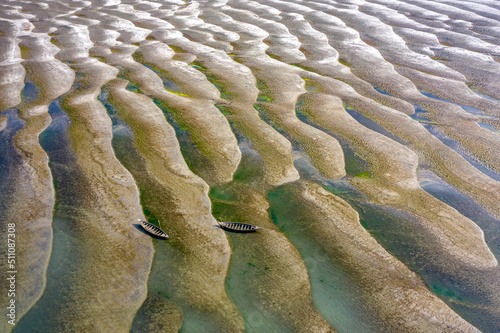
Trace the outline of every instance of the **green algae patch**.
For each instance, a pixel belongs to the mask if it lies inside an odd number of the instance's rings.
[[[276,60],[281,61],[282,58],[280,56],[268,53],[266,53],[269,57]]]
[[[191,97],[193,96],[184,93],[173,90],[170,90],[166,88],[167,91],[173,94],[186,97]]]
[[[264,111],[263,107],[261,107],[263,106],[259,104],[255,104],[254,103],[253,108],[256,110],[260,113],[263,113]]]
[[[196,133],[190,132],[187,126],[177,119],[175,110],[166,106],[165,103],[153,98],[154,103],[162,110],[168,123],[173,127],[180,147],[181,152],[187,165],[188,165],[189,169],[199,175],[203,175],[208,172],[210,172],[211,163],[207,156],[203,154],[195,144],[193,138]]]
[[[359,177],[367,179],[372,178],[372,174],[369,172],[363,172],[356,174],[355,177]]]
[[[167,45],[176,53],[185,53],[187,52],[183,49],[177,46],[171,45]]]
[[[258,112],[259,116],[259,118],[268,124],[274,127],[275,127],[276,130],[278,130],[275,126],[272,119],[266,110],[263,104],[259,104],[255,103],[257,104],[253,104],[253,108]]]
[[[368,171],[370,164],[358,154],[343,140],[339,140],[340,143],[344,152],[345,171],[348,175],[356,177],[371,178],[366,176],[372,174]]]
[[[315,72],[315,70],[311,67],[310,67],[296,63],[292,63],[294,64],[289,64],[295,67],[299,68],[305,71],[311,72]]]
[[[227,105],[215,104],[215,106],[223,115],[228,116],[232,115],[232,112],[229,111]]]
[[[273,118],[266,109],[264,104],[259,104],[255,103],[257,104],[253,104],[253,108],[257,111],[260,119],[266,123],[272,126],[275,130],[289,139],[287,134],[283,129],[276,125],[273,119]]]
[[[233,98],[233,94],[229,92],[228,92],[226,87],[215,75],[207,73],[205,73],[207,80],[211,83],[219,90],[221,98],[224,99],[229,100]]]
[[[167,73],[159,68],[155,65],[150,64],[142,62],[141,63],[141,64],[154,72],[162,80],[164,88],[169,92],[176,95],[188,97],[192,97],[191,95],[183,93],[178,85],[167,77]]]
[[[240,166],[235,173],[233,177],[235,181],[247,182],[256,181],[263,179],[264,175],[263,168],[263,162],[262,158],[258,155],[253,155],[249,156],[243,156]]]
[[[133,82],[130,82],[130,80],[126,87],[127,90],[135,93],[140,93],[140,89],[139,89],[137,84]]]
[[[215,75],[209,72],[209,70],[199,62],[193,62],[189,64],[189,65],[194,68],[203,73],[208,81],[212,84],[218,89],[220,93],[220,97],[223,99],[229,100],[233,99],[234,95],[232,93],[228,92],[227,86]]]
[[[160,227],[160,224],[158,218],[151,212],[147,206],[143,204],[142,209],[143,207],[143,212],[148,222]],[[141,196],[142,198],[143,194],[141,191]]]
[[[163,102],[155,98],[154,97],[153,101],[157,107],[161,109],[163,112],[166,118],[168,123],[173,126],[176,132],[176,134],[184,134],[188,133],[188,128],[179,123],[174,117],[175,113],[177,112],[173,109],[169,107]]]
[[[304,79],[305,81],[305,87],[306,91],[311,92],[322,92],[321,85],[314,81],[306,79]]]
[[[269,88],[266,83],[262,80],[257,80],[257,82],[256,86],[259,91],[259,96],[258,94],[257,101],[260,102],[272,102],[272,98],[268,95],[269,89]]]
[[[210,198],[217,200],[230,201],[235,201],[237,198],[237,193],[234,192],[232,188],[225,185],[221,185],[219,186],[215,186],[211,187],[209,194]],[[217,217],[217,212],[213,212],[216,217]]]
[[[347,67],[351,67],[352,65],[351,63],[346,60],[342,59],[339,59],[338,62],[343,65]]]
[[[199,62],[191,62],[193,63],[188,64],[192,67],[198,70],[202,71],[206,71],[208,69]]]
[[[261,93],[258,96],[257,101],[260,102],[270,102],[272,101],[271,97],[268,96],[268,95]]]

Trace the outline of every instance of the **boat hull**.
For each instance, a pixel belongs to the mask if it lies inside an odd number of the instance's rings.
[[[162,230],[158,227],[153,224],[150,223],[145,221],[141,221],[141,225],[145,231],[146,231],[150,234],[156,237],[164,239],[168,239],[169,238],[167,234]]]
[[[222,222],[218,225],[223,229],[229,231],[243,233],[249,233],[257,231],[260,228],[256,226],[248,224],[243,223],[229,222]]]

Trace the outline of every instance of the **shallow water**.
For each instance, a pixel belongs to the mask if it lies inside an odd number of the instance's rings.
[[[18,118],[17,110],[12,109],[1,113],[6,116],[7,125],[0,133],[0,193],[6,194],[12,185],[9,183],[9,179],[16,166],[20,161],[19,155],[14,148],[12,138],[23,126],[24,122]]]
[[[478,170],[495,180],[500,181],[500,174],[489,168],[476,158],[469,152],[463,148],[461,144],[457,141],[450,138],[437,128],[429,123],[424,123],[423,125],[431,134],[437,138],[444,144],[452,149],[458,153],[466,160]]]
[[[483,111],[477,108],[471,106],[458,104],[459,103],[454,103],[447,100],[439,97],[428,92],[422,91],[420,91],[420,93],[427,97],[429,97],[437,100],[442,101],[453,104],[459,106],[465,111],[469,113],[474,115],[478,115],[486,117],[492,117],[488,115]]]
[[[487,123],[482,122],[478,122],[478,125],[483,128],[487,129],[494,133],[499,134],[500,134],[500,130],[499,130],[492,125]]]
[[[436,252],[440,252],[438,242],[422,228],[418,227],[415,218],[406,212],[386,207],[369,204],[363,195],[344,181],[331,181],[322,177],[309,162],[298,154],[295,163],[303,179],[309,179],[318,182],[327,190],[344,199],[359,213],[362,226],[387,250],[421,276],[431,290],[471,323],[485,332],[494,332],[500,323],[494,308],[482,308],[476,305],[482,303],[488,297],[490,290],[496,290],[500,285],[500,271],[498,267],[487,272],[478,272],[459,265],[451,266],[449,271],[444,271],[439,262],[443,259],[436,257]],[[500,252],[500,221],[493,217],[469,197],[461,193],[429,171],[421,171],[421,184],[423,189],[438,199],[448,204],[473,221],[483,230],[487,244],[498,259]],[[297,231],[297,239],[303,238],[302,229]],[[462,277],[457,278],[456,270],[461,270]],[[293,220],[294,213],[290,213],[289,218]],[[293,232],[289,228],[285,228],[285,232]],[[344,283],[350,279],[344,275]],[[286,200],[280,205],[287,206]],[[355,308],[351,310],[352,314],[356,312]],[[481,290],[481,286],[487,290]]]
[[[47,271],[47,283],[43,295],[30,311],[26,314],[16,326],[13,332],[36,332],[41,327],[49,330],[53,327],[58,327],[54,314],[50,310],[53,305],[57,304],[64,307],[67,294],[64,293],[70,273],[79,263],[78,257],[75,251],[78,246],[75,237],[77,221],[73,218],[72,209],[78,199],[72,191],[79,186],[78,178],[79,172],[75,165],[75,160],[68,135],[69,118],[60,107],[60,101],[56,100],[49,106],[49,112],[53,120],[49,126],[40,136],[40,144],[47,153],[50,160],[49,165],[52,171],[56,193],[56,202],[52,224],[53,232],[52,250]]]
[[[220,328],[210,316],[195,309],[173,296],[176,292],[176,286],[172,283],[171,274],[178,274],[175,267],[178,254],[184,250],[168,240],[152,238],[155,250],[154,259],[148,281],[148,295],[154,295],[172,302],[177,307],[182,308],[182,325],[179,332],[218,332]],[[151,194],[147,185],[153,185],[147,173],[144,158],[138,153],[133,141],[134,136],[129,126],[117,114],[113,106],[109,104],[102,93],[102,102],[106,107],[113,122],[113,147],[117,157],[120,161],[138,180],[138,185],[141,192],[141,202],[144,215],[149,222],[159,226],[158,218],[150,211]],[[179,141],[187,160],[193,159],[193,156],[189,155],[190,149],[185,146],[192,144],[187,139]],[[176,130],[180,139],[186,131],[182,131],[168,115],[167,111],[164,111],[167,118]],[[140,312],[134,320],[140,322],[146,320],[146,315]],[[143,232],[146,237],[150,237],[137,223],[136,228]]]
[[[315,305],[327,321],[339,332],[376,332],[376,319],[370,315],[361,299],[355,295],[361,293],[357,289],[355,281],[335,259],[331,257],[314,241],[314,237],[308,233],[308,225],[307,216],[301,215],[300,203],[294,202],[293,198],[287,191],[287,187],[283,186],[270,192],[268,196],[271,206],[269,211],[273,221],[292,242],[299,251],[307,267]]]
[[[362,125],[391,139],[402,144],[403,144],[407,143],[402,139],[390,133],[381,126],[374,121],[366,117],[359,112],[351,108],[347,107],[346,110],[352,117]]]
[[[465,194],[461,193],[431,172],[427,170],[421,172],[421,178],[420,185],[424,190],[440,200],[453,207],[463,215],[471,219],[480,226],[485,234],[485,239],[491,249],[499,261],[500,259],[500,221],[493,216],[477,203]]]
[[[403,208],[376,205],[353,185],[382,186],[376,172],[386,165],[371,165],[366,155],[376,143],[356,142],[316,125],[305,111],[301,95],[336,94],[332,89],[353,81],[360,87],[371,85],[384,99],[408,96],[408,104],[424,96],[444,102],[451,102],[418,89],[426,75],[450,75],[493,96],[497,90],[500,68],[490,55],[500,54],[493,42],[499,17],[487,12],[499,9],[491,1],[479,0],[475,9],[449,0],[445,4],[418,0],[410,2],[386,0],[366,1],[184,1],[150,2],[107,1],[36,4],[30,1],[3,4],[0,45],[0,92],[7,110],[0,110],[0,153],[0,213],[6,209],[7,199],[16,188],[16,171],[22,162],[13,137],[28,123],[19,119],[17,108],[47,103],[53,122],[38,138],[48,157],[56,191],[52,251],[47,272],[47,283],[40,299],[12,330],[18,332],[58,331],[74,322],[78,325],[92,319],[75,316],[88,310],[74,294],[96,297],[92,277],[77,270],[92,255],[90,230],[114,218],[83,222],[78,219],[93,214],[101,199],[91,193],[87,176],[103,179],[94,192],[111,193],[115,183],[120,189],[111,201],[117,215],[129,210],[127,198],[134,197],[137,213],[153,223],[170,226],[174,236],[169,241],[150,239],[137,223],[114,225],[116,234],[148,237],[144,247],[153,245],[155,251],[149,278],[131,286],[129,299],[123,301],[123,308],[138,302],[147,283],[148,298],[134,318],[130,332],[140,332],[151,324],[165,325],[157,331],[216,332],[222,331],[221,308],[209,310],[210,302],[189,294],[190,287],[182,286],[182,279],[209,275],[214,281],[197,281],[192,287],[217,285],[222,288],[221,304],[235,310],[247,332],[287,332],[308,330],[307,317],[331,326],[339,332],[383,332],[385,323],[377,310],[365,304],[378,304],[363,292],[362,277],[350,271],[344,261],[326,252],[308,222],[311,207],[296,195],[297,186],[310,181],[341,198],[359,214],[361,224],[380,245],[419,275],[433,293],[446,302],[440,309],[456,313],[485,333],[500,331],[500,275],[498,267],[475,269],[446,251],[438,239]],[[372,111],[377,123],[349,106],[346,110],[359,124],[360,142],[371,130],[393,140],[388,145],[399,142],[419,156],[418,180],[420,187],[482,228],[487,246],[498,260],[500,256],[500,221],[492,215],[499,210],[487,201],[498,198],[500,175],[442,132],[429,118],[423,107],[416,105],[412,117],[449,148],[445,153],[462,155],[470,164],[458,162],[447,170],[452,176],[478,170],[490,178],[474,183],[477,189],[460,192],[461,184],[450,185],[424,167],[433,147],[419,148],[386,131],[387,109],[374,107]],[[88,92],[89,88],[116,78],[129,81],[125,90],[153,101],[176,132],[170,143],[134,142],[138,124],[126,123],[108,99],[111,87],[91,95],[107,109],[107,117],[90,108],[87,130],[95,142],[97,163],[111,174],[101,173],[98,166],[84,175],[74,151],[68,129],[72,122],[61,107],[61,91],[51,83],[77,79],[71,93]],[[266,114],[265,103],[296,106],[293,127],[307,124],[339,141],[344,155],[346,176],[339,179],[327,179],[320,174],[296,138],[275,124],[286,124],[290,115]],[[129,281],[137,270],[147,274],[147,268],[133,266],[125,276],[114,266],[126,255],[141,263],[151,260],[136,249],[99,263],[105,272],[112,271],[117,281]],[[247,222],[263,227],[254,235],[229,233],[197,222],[218,220]],[[223,255],[214,251],[213,268],[189,253],[202,242],[229,251]],[[145,54],[158,46],[158,51],[170,47],[177,66],[166,66],[168,72],[143,61],[141,53],[158,62],[164,54]],[[500,119],[471,106],[455,104],[471,115],[484,119],[478,125],[498,135],[493,125]],[[180,158],[197,177],[175,172],[185,164],[155,158],[179,143]],[[187,182],[175,189],[161,185],[161,167]],[[398,74],[395,65],[426,73],[418,84]],[[100,155],[104,138],[109,118],[113,129],[112,153]],[[337,92],[355,105],[371,99],[352,89]],[[206,86],[210,97],[188,96],[183,89],[200,92]],[[298,282],[286,275],[290,266],[305,278]],[[169,108],[159,96],[171,96],[180,109]],[[379,162],[406,160],[389,151]],[[317,317],[301,314],[300,309],[310,304]],[[195,187],[205,201],[185,196]],[[150,313],[157,305],[167,317],[156,318]],[[109,319],[110,327],[122,327],[124,319]],[[230,175],[224,184],[214,180],[214,174]],[[200,210],[191,203],[198,200],[213,210]],[[216,131],[196,127],[200,124],[215,124]],[[400,128],[400,133],[409,139],[413,129]],[[453,94],[453,86],[443,82],[441,89]],[[403,175],[393,174],[395,184],[404,183]],[[491,103],[499,100],[471,90]],[[498,147],[491,147],[480,154],[496,154]],[[395,186],[388,188],[404,196],[404,190]],[[275,183],[270,182],[269,170],[275,170]],[[291,282],[289,294],[279,288]],[[30,170],[30,175],[36,178],[42,170]],[[102,242],[108,245],[114,241],[112,235]],[[424,300],[415,300],[417,305],[425,308]],[[135,115],[142,115],[143,109],[137,106]],[[149,84],[162,81],[164,88]],[[43,106],[30,112],[46,112]],[[179,197],[165,192],[178,190]],[[12,105],[18,96],[22,104]],[[56,100],[39,101],[47,96]],[[332,82],[342,77],[341,85]],[[324,110],[319,102],[318,115]],[[482,33],[465,34],[480,29]],[[35,222],[27,219],[26,227]]]

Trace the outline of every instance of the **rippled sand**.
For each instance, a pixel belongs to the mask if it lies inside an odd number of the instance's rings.
[[[500,5],[494,0],[459,1],[455,0],[287,0],[142,1],[136,0],[6,1],[0,3],[0,207],[2,235],[13,221],[17,228],[17,326],[0,321],[1,332],[90,332],[354,332],[497,332],[500,328],[500,63]],[[262,227],[257,233],[245,235],[227,233],[217,227],[217,220],[241,221]],[[159,221],[171,240],[151,239],[137,223],[138,218]],[[6,279],[1,279],[2,301],[7,293]],[[7,246],[1,246],[0,255],[5,259]],[[2,273],[8,270],[2,259]]]

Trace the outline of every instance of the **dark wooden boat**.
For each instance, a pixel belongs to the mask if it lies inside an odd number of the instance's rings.
[[[243,233],[254,232],[261,228],[259,227],[254,225],[242,223],[232,222],[218,222],[219,226],[223,229],[225,230]]]
[[[155,225],[145,221],[141,220],[141,225],[145,231],[146,230],[149,233],[157,237],[167,239],[169,238],[167,234],[161,229]]]

